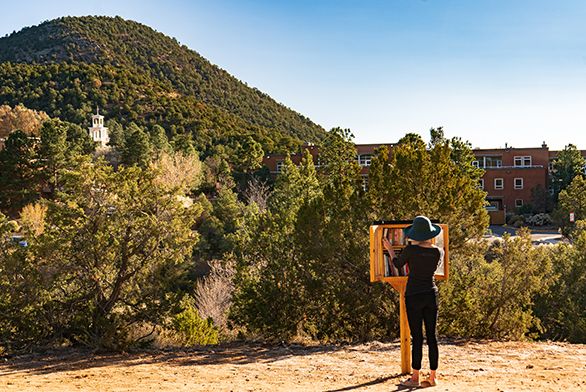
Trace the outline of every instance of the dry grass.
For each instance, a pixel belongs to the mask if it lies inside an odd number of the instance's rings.
[[[244,197],[247,203],[250,204],[255,203],[258,207],[260,211],[265,211],[267,207],[267,202],[270,195],[270,189],[268,185],[264,182],[255,177],[253,177],[251,181],[247,184],[247,188],[244,192]]]
[[[234,288],[233,278],[235,273],[234,264],[232,261],[213,260],[209,262],[211,270],[209,274],[197,281],[195,288],[195,292],[196,306],[201,317],[205,319],[211,318],[220,331],[225,334],[228,330],[227,325],[227,319],[228,311],[232,303],[232,299]]]

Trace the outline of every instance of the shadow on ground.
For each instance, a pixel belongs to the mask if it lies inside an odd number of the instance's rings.
[[[384,383],[390,380],[397,378],[401,376],[398,372],[397,374],[385,377],[381,377],[374,380],[355,385],[351,386],[344,387],[337,389],[333,389],[325,391],[327,392],[340,392],[351,391],[375,385]],[[399,385],[397,385],[398,389],[395,391],[409,391],[414,389],[410,388]]]
[[[400,351],[398,343],[388,343],[372,342],[361,345],[346,346],[342,345],[318,345],[314,346],[294,345],[274,345],[237,342],[215,346],[208,346],[185,349],[157,350],[128,353],[96,353],[90,350],[66,348],[37,353],[0,357],[0,376],[4,374],[45,374],[92,369],[107,366],[119,366],[130,367],[139,365],[160,364],[169,363],[175,366],[200,366],[230,364],[235,365],[243,365],[253,363],[271,363],[297,356],[326,354],[342,351],[379,351],[392,353]],[[398,374],[367,382],[363,384],[330,391],[348,391],[382,383],[400,376]],[[461,346],[473,343],[484,344],[489,342],[483,341],[452,339],[440,339],[440,345],[450,345]],[[402,387],[396,390],[406,390]]]
[[[181,366],[199,366],[229,364],[238,365],[253,363],[271,363],[295,356],[300,356],[331,353],[352,347],[348,346],[324,345],[314,346],[288,345],[275,345],[240,343],[232,343],[223,345],[184,349],[179,349],[159,351],[146,351],[134,353],[98,353],[88,350],[66,348],[45,352],[0,358],[0,375],[11,373],[45,374],[68,371],[73,371],[110,366],[124,366],[128,367],[147,364],[168,363]],[[372,350],[388,350],[383,345]],[[397,348],[388,346],[389,351]]]

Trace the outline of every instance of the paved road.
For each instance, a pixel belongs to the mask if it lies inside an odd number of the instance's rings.
[[[533,243],[557,243],[563,240],[563,236],[556,230],[548,229],[531,229],[531,236]],[[502,237],[503,233],[508,233],[512,235],[512,236],[516,235],[517,228],[511,227],[506,227],[494,225],[490,225],[490,229],[493,235],[485,237],[493,240]]]

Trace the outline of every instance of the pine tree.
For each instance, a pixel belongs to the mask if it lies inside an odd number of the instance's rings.
[[[586,179],[581,175],[576,175],[568,186],[559,193],[559,198],[558,205],[554,213],[556,223],[561,227],[563,235],[570,236],[575,228],[575,223],[571,222],[569,216],[571,212],[574,213],[574,219],[577,221],[586,219]]]
[[[183,203],[183,194],[176,189],[168,189],[156,185],[157,172],[148,168],[122,167],[117,171],[100,160],[93,164],[88,157],[78,157],[78,170],[69,170],[63,177],[62,189],[49,204],[45,229],[39,237],[28,233],[32,251],[29,256],[38,271],[46,271],[41,286],[48,294],[45,300],[29,304],[31,308],[37,309],[47,327],[43,334],[46,339],[67,339],[73,342],[97,347],[122,348],[132,340],[128,333],[129,327],[139,322],[154,325],[162,323],[171,313],[181,293],[173,290],[184,277],[192,247],[197,241],[197,235],[192,229],[200,210],[197,204],[187,205]]]
[[[432,136],[429,146],[416,134],[409,134],[402,138],[393,149],[391,159],[385,149],[379,150],[372,163],[369,179],[369,200],[371,204],[372,217],[376,219],[389,219],[410,220],[421,214],[448,224],[450,231],[450,245],[457,247],[470,238],[476,238],[483,234],[488,224],[488,217],[484,208],[485,200],[485,192],[478,188],[477,184],[482,176],[482,170],[472,166],[473,156],[470,145],[456,138],[449,140],[445,138],[441,129],[431,130]]]
[[[124,146],[122,150],[122,163],[128,166],[132,166],[147,167],[152,160],[152,146],[150,142],[149,137],[143,129],[132,122],[129,127],[125,129],[125,139]]]
[[[21,131],[18,130],[11,133],[6,140],[4,148],[0,152],[0,210],[13,217],[24,206],[35,200],[39,197],[40,190],[40,182],[37,164],[38,162],[37,141]]]
[[[235,165],[235,170],[246,173],[259,169],[262,165],[262,161],[264,154],[261,144],[257,142],[250,136],[246,136],[238,142],[234,152],[234,157],[232,161]]]
[[[296,228],[299,210],[303,204],[308,202],[320,193],[316,175],[310,155],[305,154],[300,168],[296,167],[288,156],[285,160],[283,168],[277,179],[274,189],[268,201],[268,208],[259,218],[258,224],[250,222],[254,235],[242,246],[240,267],[237,276],[237,287],[231,317],[238,323],[246,325],[250,330],[260,332],[272,337],[289,338],[298,333],[305,316],[305,311],[310,301],[307,286],[309,272],[302,265]],[[300,172],[307,176],[302,179]]]
[[[59,180],[60,170],[66,166],[66,162],[68,149],[67,136],[67,130],[62,125],[59,120],[52,120],[45,123],[42,128],[40,135],[41,137],[39,155],[43,163],[44,169],[43,171],[44,179],[52,190],[59,186]]]
[[[243,251],[244,257],[238,274],[236,294],[232,317],[236,321],[245,325],[252,331],[272,337],[288,339],[294,336],[304,336],[325,341],[352,341],[392,335],[397,325],[394,305],[387,286],[370,284],[368,272],[368,222],[361,184],[360,168],[355,158],[355,150],[349,131],[336,128],[331,131],[322,148],[321,163],[323,172],[317,174],[310,154],[306,151],[300,166],[296,167],[289,159],[285,160],[283,170],[277,179],[268,210],[260,219],[254,240]]]
[[[39,152],[39,157],[43,168],[42,172],[44,180],[52,192],[60,186],[60,179],[61,173],[65,168],[69,168],[78,155],[89,155],[94,151],[95,147],[94,143],[87,132],[77,125],[61,121],[56,119],[52,119],[44,123],[40,133],[41,138]]]
[[[171,146],[168,139],[164,128],[159,125],[155,125],[149,129],[149,134],[150,144],[152,145],[155,157],[157,160],[162,154],[171,152]]]
[[[109,137],[109,141],[108,145],[115,148],[119,151],[123,150],[125,142],[125,132],[123,127],[120,123],[113,119],[108,121]]]
[[[394,300],[390,293],[390,287],[382,285],[373,285],[369,282],[368,235],[369,220],[368,215],[368,204],[362,188],[361,169],[356,159],[356,152],[351,131],[334,127],[328,134],[321,149],[320,160],[321,165],[319,174],[321,195],[300,209],[297,236],[303,267],[309,277],[305,284],[309,299],[304,316],[304,330],[315,338],[326,341],[345,341],[366,340],[395,334],[397,323]]]
[[[92,154],[95,150],[95,143],[91,138],[87,130],[81,127],[76,124],[66,122],[62,122],[61,125],[65,127],[66,131],[68,147],[68,154],[67,154],[70,158],[77,155],[85,155]]]
[[[183,134],[178,134],[174,136],[171,142],[172,148],[173,146],[174,151],[183,153],[185,155],[191,155],[196,154],[196,149],[195,149],[192,135],[189,133],[181,133]]]
[[[584,169],[586,165],[586,160],[574,144],[568,144],[558,155],[553,162],[553,168],[551,178],[551,183],[554,193],[554,200],[557,200],[561,191],[568,187],[574,178],[578,175],[584,173]]]

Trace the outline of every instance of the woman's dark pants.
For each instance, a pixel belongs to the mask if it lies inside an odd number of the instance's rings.
[[[422,324],[425,323],[426,336],[429,354],[430,370],[436,370],[438,366],[438,359],[439,355],[436,332],[436,326],[438,315],[438,308],[437,293],[431,292],[429,293],[417,294],[406,296],[406,308],[409,326],[412,339],[412,369],[421,370],[423,335]]]

